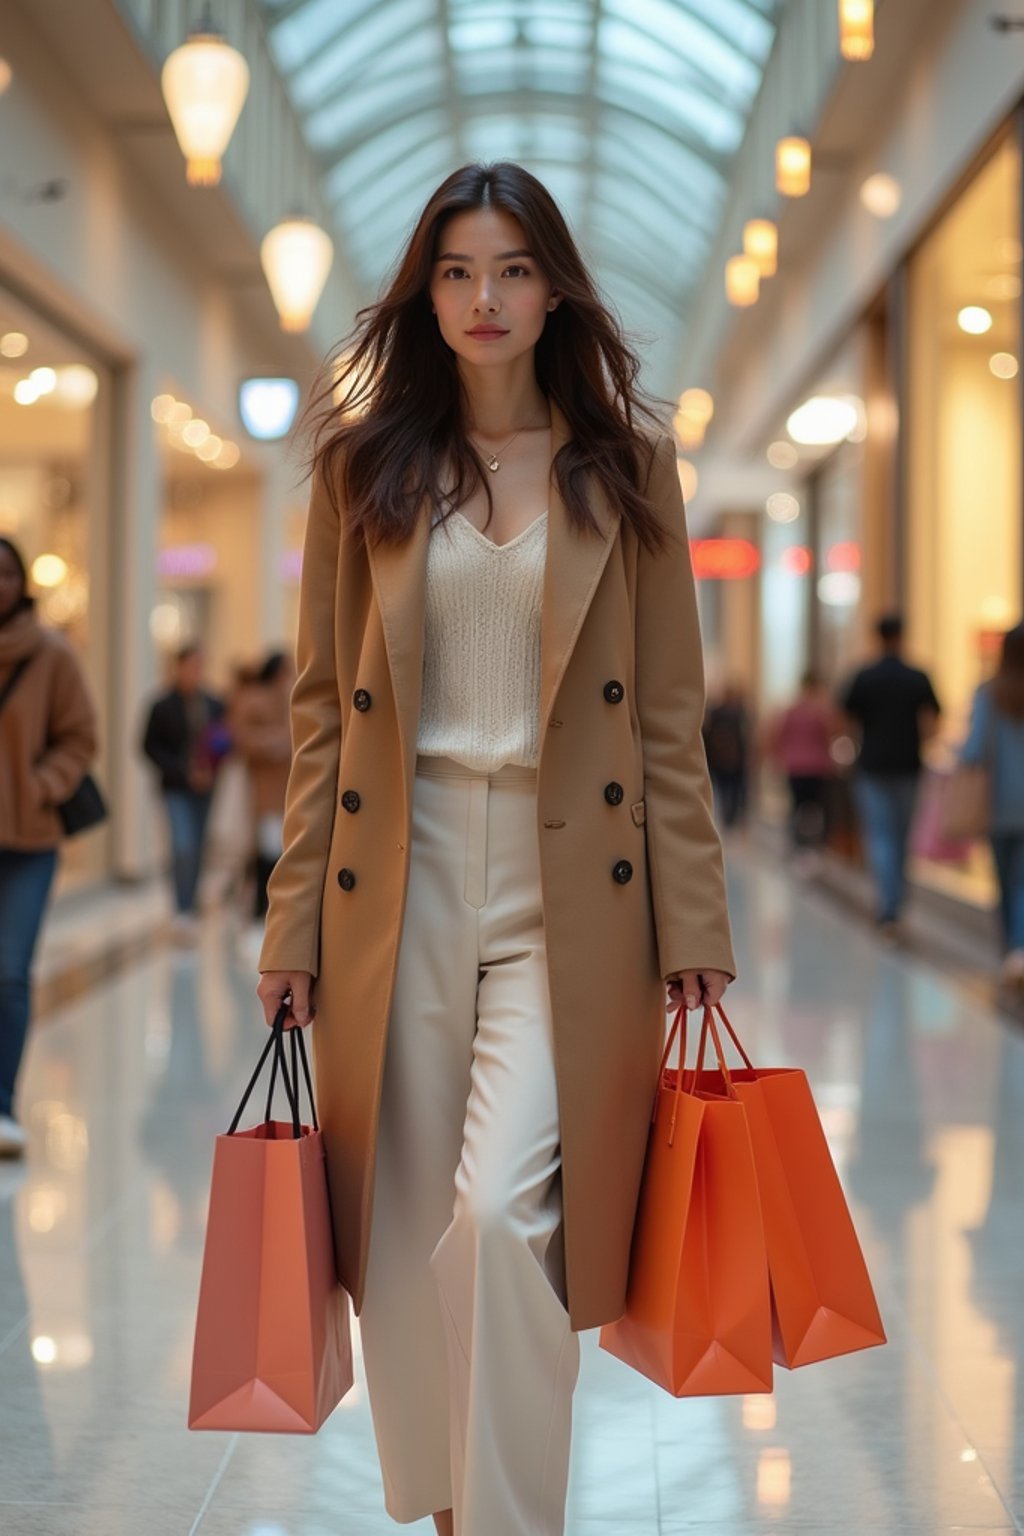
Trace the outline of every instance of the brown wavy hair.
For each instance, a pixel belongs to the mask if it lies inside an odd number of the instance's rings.
[[[446,345],[431,309],[429,286],[443,228],[452,215],[483,208],[500,208],[520,222],[530,250],[563,300],[549,315],[534,352],[539,388],[565,412],[572,434],[555,458],[555,477],[572,525],[580,532],[597,529],[585,495],[588,476],[598,476],[609,505],[628,521],[648,548],[661,548],[665,531],[643,492],[652,451],[651,428],[660,426],[654,404],[638,387],[640,363],[588,272],[559,207],[542,183],[518,164],[467,164],[450,175],[431,195],[380,299],[357,312],[355,329],[333,349],[313,390],[305,421],[311,444],[311,470],[320,472],[329,488],[341,479],[350,527],[373,542],[401,542],[413,532],[424,497],[439,518],[458,508],[481,483],[494,510],[483,462],[466,434],[466,401],[453,350]],[[438,484],[441,465],[452,465],[453,483]]]
[[[1009,630],[1004,636],[999,667],[994,676],[992,686],[994,701],[998,712],[1016,720],[1024,720],[1024,622]]]

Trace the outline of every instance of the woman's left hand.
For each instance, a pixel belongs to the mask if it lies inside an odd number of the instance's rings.
[[[683,1006],[690,1010],[706,1006],[715,1006],[720,1003],[725,991],[732,979],[728,972],[703,968],[683,971],[667,978],[670,1006],[676,1008]]]

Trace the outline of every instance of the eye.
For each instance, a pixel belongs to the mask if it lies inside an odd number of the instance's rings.
[[[515,264],[505,268],[505,274],[512,273],[520,274],[524,276],[530,276],[529,271],[525,266]]]
[[[458,267],[452,267],[447,269],[442,273],[442,277],[446,279],[455,276],[465,275],[466,268]]]

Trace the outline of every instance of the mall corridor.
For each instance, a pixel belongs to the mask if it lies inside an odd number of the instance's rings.
[[[568,1536],[714,1536],[1005,1533],[1024,1530],[1024,1249],[1024,1033],[922,962],[881,946],[867,927],[754,852],[731,858],[732,907],[742,969],[731,1012],[760,1062],[806,1064],[877,1285],[890,1346],[796,1372],[777,1371],[775,1397],[675,1401],[585,1340],[570,1484]],[[0,1531],[18,1536],[384,1536],[395,1527],[385,1518],[363,1379],[316,1438],[193,1435],[185,1429],[188,1377],[212,1138],[225,1127],[264,1035],[251,972],[222,923],[210,921],[198,952],[158,949],[41,1022],[32,1043],[24,1089],[32,1153],[24,1166],[0,1168],[0,1378],[4,1383]]]

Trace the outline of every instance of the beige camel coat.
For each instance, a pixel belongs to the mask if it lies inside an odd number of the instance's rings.
[[[608,507],[597,483],[590,490],[600,535],[575,534],[552,478],[542,616],[541,739],[537,819],[561,1120],[568,1308],[576,1330],[602,1324],[622,1313],[634,1215],[665,1018],[664,976],[700,965],[734,973],[720,847],[713,825],[700,729],[704,702],[701,642],[673,442],[663,437],[654,447],[646,494],[674,535],[667,552],[653,557]],[[351,542],[323,484],[314,483],[306,538],[298,644],[299,673],[292,700],[294,762],[288,787],[283,854],[270,883],[270,908],[260,970],[306,970],[317,976],[314,1043],[340,1277],[360,1310],[371,1221],[376,1135],[386,1035],[408,883],[411,809],[422,669],[427,511],[405,545],[368,548]],[[553,453],[567,438],[566,418],[553,407]],[[613,780],[626,789],[621,804],[610,805],[603,790]],[[634,871],[627,884],[613,879],[612,868],[625,859]],[[357,792],[358,810],[344,809],[342,795]]]

